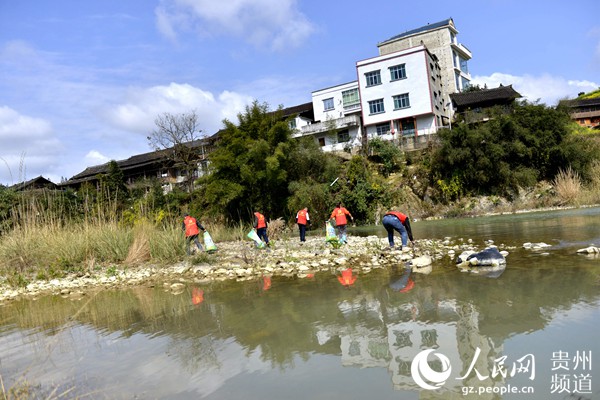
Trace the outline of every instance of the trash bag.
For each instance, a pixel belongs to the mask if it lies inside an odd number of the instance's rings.
[[[254,241],[257,248],[264,248],[266,245],[259,237],[255,229],[252,229],[247,235],[247,237]]]
[[[326,242],[332,244],[333,248],[337,248],[342,244],[339,240],[336,234],[335,229],[329,220],[326,223]]]
[[[217,251],[217,247],[211,237],[207,230],[203,233],[204,239],[204,243],[206,252],[211,253],[212,253]]]
[[[337,241],[338,239],[334,228],[330,221],[327,221],[326,224],[326,241],[328,241],[328,242],[333,240]]]

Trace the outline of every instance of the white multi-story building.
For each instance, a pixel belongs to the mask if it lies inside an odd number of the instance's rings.
[[[441,70],[443,89],[445,94],[444,105],[450,103],[449,94],[460,92],[470,85],[471,77],[468,68],[468,62],[472,57],[471,51],[457,40],[458,31],[455,26],[452,18],[438,22],[430,24],[395,36],[378,44],[379,54],[383,55],[393,53],[420,45],[425,45],[429,51],[437,57]]]
[[[312,92],[312,103],[314,115],[314,123],[298,127],[295,137],[311,135],[318,141],[323,151],[342,151],[360,147],[362,138],[361,119],[361,107],[359,95],[358,83],[355,81]]]
[[[419,146],[428,141],[439,128],[450,126],[452,112],[450,94],[457,93],[468,87],[471,79],[467,65],[472,56],[470,51],[457,41],[457,31],[451,18],[443,21],[405,32],[378,44],[379,56],[356,62],[357,80],[312,92],[312,106],[314,113],[314,121],[303,120],[300,115],[293,122],[297,137],[311,135],[319,143],[324,151],[347,151],[364,145],[374,138],[393,140],[406,149]]]
[[[386,140],[402,139],[407,144],[406,139],[411,138],[413,143],[436,133],[443,124],[442,117],[447,116],[442,89],[440,67],[435,56],[422,44],[408,49],[356,62],[362,110],[362,121],[367,140],[377,137]]]

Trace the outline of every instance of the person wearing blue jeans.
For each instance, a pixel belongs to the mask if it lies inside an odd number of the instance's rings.
[[[400,234],[402,243],[402,247],[400,249],[408,244],[408,240],[413,241],[413,237],[412,232],[410,225],[410,218],[404,214],[397,211],[389,211],[383,216],[382,223],[388,234],[388,241],[391,248],[394,248],[394,231],[396,231]]]

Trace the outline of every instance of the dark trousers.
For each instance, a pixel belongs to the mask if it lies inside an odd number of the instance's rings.
[[[195,243],[198,249],[198,250],[202,251],[204,249],[203,248],[198,239],[198,235],[197,234],[195,235],[187,236],[186,239],[186,250],[187,256],[191,254],[190,245],[193,241]]]
[[[305,242],[306,226],[305,224],[298,224],[299,232],[300,236],[300,240],[301,242]]]
[[[269,243],[269,240],[267,234],[267,228],[265,227],[266,228],[261,228],[257,229],[257,234],[260,239],[267,244]]]

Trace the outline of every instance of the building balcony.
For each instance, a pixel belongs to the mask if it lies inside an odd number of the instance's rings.
[[[460,43],[451,43],[451,45],[452,49],[456,51],[461,57],[466,59],[468,60],[472,59],[472,55],[471,51],[462,44]]]
[[[351,115],[342,118],[330,120],[323,122],[319,122],[304,126],[293,135],[296,137],[310,135],[327,132],[334,130],[338,130],[353,127],[360,127],[360,115]]]

